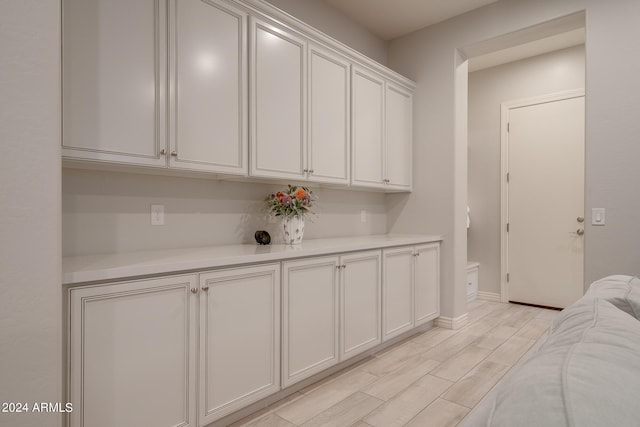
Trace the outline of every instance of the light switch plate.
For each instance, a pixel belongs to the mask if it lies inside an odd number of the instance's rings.
[[[592,225],[596,226],[600,226],[605,225],[605,208],[592,208],[591,223]]]

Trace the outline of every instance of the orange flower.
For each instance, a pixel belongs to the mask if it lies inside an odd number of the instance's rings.
[[[298,189],[296,193],[296,195],[297,199],[302,200],[307,194],[307,192],[303,189]]]

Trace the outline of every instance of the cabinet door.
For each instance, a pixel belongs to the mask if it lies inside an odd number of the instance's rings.
[[[69,416],[71,427],[152,426],[196,426],[195,388],[196,380],[196,343],[197,295],[190,290],[197,291],[196,275],[189,275],[96,286],[75,288],[69,292],[69,402],[74,402],[74,410]]]
[[[340,262],[341,279],[340,292],[341,321],[340,326],[341,333],[340,348],[340,354],[341,360],[345,360],[375,346],[381,342],[381,255],[380,251],[373,251],[342,256]]]
[[[413,328],[414,311],[413,294],[413,247],[405,247],[396,249],[383,250],[383,340],[389,339]]]
[[[384,125],[385,121],[384,114],[385,81],[381,77],[364,69],[353,67],[352,88],[352,184],[357,186],[376,187],[383,187],[384,183]]]
[[[308,260],[283,263],[283,388],[323,370],[338,362],[338,257],[323,257]]]
[[[309,181],[348,184],[350,167],[350,120],[349,116],[350,106],[350,64],[346,59],[328,50],[315,46],[309,46],[309,99],[308,142],[309,158],[307,167]]]
[[[415,273],[414,277],[415,301],[415,326],[421,325],[435,318],[439,315],[439,302],[440,298],[439,291],[440,286],[439,275],[439,243],[416,246],[415,251]]]
[[[397,190],[411,190],[412,176],[412,122],[413,98],[412,93],[398,86],[387,82],[386,91],[386,136],[385,140],[387,188]]]
[[[166,166],[166,157],[160,154],[166,146],[165,91],[166,71],[166,5],[164,1],[150,0],[133,2],[104,0],[63,0],[63,130],[62,151],[63,157],[152,166]]]
[[[247,14],[219,0],[171,0],[169,17],[170,41],[170,123],[170,167],[185,169],[246,175],[248,158],[247,150],[248,132],[247,111]]]
[[[264,21],[251,18],[251,112],[251,175],[256,176],[278,178],[304,178],[306,152],[305,123],[304,116],[305,94],[306,42],[301,37]]]
[[[200,376],[200,425],[205,425],[247,405],[279,390],[280,378],[280,268],[279,263],[261,266],[222,270],[200,275]]]

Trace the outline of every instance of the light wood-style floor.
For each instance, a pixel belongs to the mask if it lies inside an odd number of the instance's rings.
[[[436,327],[411,338],[284,399],[236,423],[232,427],[272,427],[317,426],[384,427],[403,426],[416,427],[455,426],[510,369],[546,331],[557,311],[518,305],[480,301],[469,303],[469,323],[464,328],[453,330]]]

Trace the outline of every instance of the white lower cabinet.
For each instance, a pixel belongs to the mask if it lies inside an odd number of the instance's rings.
[[[199,274],[187,275],[70,289],[69,315],[69,401],[75,405],[69,419],[71,427],[121,427],[203,426],[280,390],[280,263],[252,267],[220,270]],[[199,369],[196,377],[196,366],[199,359]],[[196,401],[200,403],[196,415]],[[198,326],[198,300],[200,305]]]
[[[144,427],[197,426],[195,392],[197,352],[197,294],[197,275],[187,275],[70,289],[69,297],[69,400],[74,406],[74,411],[69,414],[69,425],[73,427]]]
[[[200,317],[199,424],[205,425],[279,390],[280,386],[280,270],[279,263],[260,266],[221,270],[200,274]]]
[[[214,270],[207,272],[75,287],[68,290],[68,400],[75,408],[67,417],[69,427],[159,427],[168,426],[197,427],[209,424],[302,380],[375,347],[388,338],[394,337],[436,317],[439,311],[439,243],[331,255]]]
[[[407,246],[383,251],[383,341],[394,337],[436,318],[439,314],[439,243],[414,246]]]
[[[340,262],[340,361],[345,360],[381,343],[381,254],[379,250],[346,255],[341,257]]]
[[[283,262],[283,379],[282,386],[286,387],[323,370],[337,363],[339,359],[338,346],[338,280],[339,258],[335,256],[306,259],[301,261]]]

